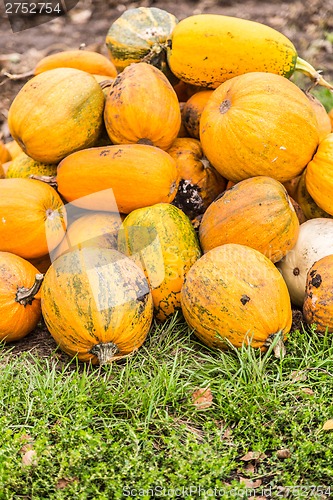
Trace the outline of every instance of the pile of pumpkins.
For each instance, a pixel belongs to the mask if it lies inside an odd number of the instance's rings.
[[[7,122],[13,140],[0,146],[0,337],[5,343],[21,339],[35,328],[42,315],[49,331],[63,351],[84,361],[103,364],[129,355],[142,345],[154,321],[164,322],[180,309],[195,334],[208,346],[221,349],[246,343],[265,351],[275,338],[286,339],[292,324],[292,304],[303,308],[305,321],[317,324],[318,331],[333,330],[333,138],[331,118],[323,106],[309,91],[303,91],[289,79],[296,70],[304,71],[316,83],[333,89],[313,67],[299,57],[293,44],[282,34],[265,25],[233,17],[199,14],[178,21],[172,14],[161,9],[141,7],[125,11],[111,26],[105,40],[110,57],[87,50],[64,51],[42,58],[11,104]]]

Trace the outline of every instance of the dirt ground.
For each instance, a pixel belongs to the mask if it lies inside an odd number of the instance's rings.
[[[292,0],[281,2],[273,0],[249,0],[243,1],[221,0],[183,0],[176,2],[172,0],[145,0],[141,2],[133,2],[125,0],[81,0],[65,15],[43,24],[14,34],[4,8],[4,1],[0,3],[0,136],[6,141],[10,138],[6,122],[8,110],[13,99],[26,80],[15,81],[3,76],[4,71],[13,74],[22,73],[33,69],[37,61],[46,55],[61,50],[78,48],[83,44],[106,55],[104,40],[110,24],[126,9],[141,6],[162,8],[172,13],[179,19],[198,13],[217,13],[249,19],[264,23],[280,31],[293,42],[299,55],[315,66],[317,70],[322,70],[326,80],[333,82],[333,0]],[[30,350],[43,356],[49,356],[57,347],[42,322],[35,331],[19,342],[8,346],[14,354]],[[302,316],[300,311],[294,311],[294,327],[299,327]]]

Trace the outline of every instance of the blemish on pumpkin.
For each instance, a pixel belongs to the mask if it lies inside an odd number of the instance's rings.
[[[104,157],[109,155],[111,151],[109,150],[102,150],[99,154],[99,156],[104,156]]]
[[[142,144],[149,145],[153,146],[153,142],[150,139],[146,138],[142,138],[137,141],[137,144]]]
[[[322,283],[322,279],[320,275],[318,274],[316,275],[312,278],[311,283],[314,287],[318,288],[321,284]]]
[[[293,270],[293,272],[294,276],[298,276],[300,273],[300,271],[298,267],[295,267]]]
[[[179,184],[178,191],[176,196],[172,203],[175,206],[179,208],[184,211],[187,216],[191,219],[202,213],[204,210],[204,204],[201,195],[200,196],[201,188],[197,184],[193,184],[188,180],[182,179]]]
[[[248,302],[250,301],[250,297],[245,294],[243,295],[242,296],[240,300],[243,305],[244,305]]]
[[[225,99],[221,104],[219,108],[221,114],[223,114],[227,112],[230,109],[231,105],[231,101],[229,99]]]

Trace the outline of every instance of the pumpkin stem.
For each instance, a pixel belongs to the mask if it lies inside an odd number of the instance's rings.
[[[301,71],[312,79],[314,83],[314,87],[316,85],[320,85],[325,87],[331,90],[333,90],[333,85],[332,85],[325,80],[321,75],[319,71],[316,71],[314,67],[306,61],[299,57],[297,57],[295,68],[296,71]]]
[[[110,80],[106,79],[108,80],[104,80],[99,83],[100,87],[103,89],[107,88],[112,86],[114,80]]]
[[[36,274],[35,277],[35,281],[31,288],[22,287],[18,287],[18,288],[15,299],[16,301],[25,307],[25,306],[30,305],[33,301],[40,288],[41,287],[44,276],[43,274]]]
[[[275,357],[282,359],[286,355],[286,351],[283,339],[283,335],[281,331],[275,334],[271,334],[267,339],[264,345],[269,348],[267,353],[268,355],[269,351],[273,351]]]
[[[96,356],[97,356],[100,365],[103,365],[108,363],[112,361],[114,357],[119,351],[117,345],[112,342],[107,342],[109,343],[101,343],[93,346],[91,350],[90,349],[90,353]]]
[[[39,176],[39,175],[32,174],[28,176],[31,179],[38,180],[50,185],[52,187],[55,189],[58,187],[57,182],[56,176],[49,176],[43,175]]]

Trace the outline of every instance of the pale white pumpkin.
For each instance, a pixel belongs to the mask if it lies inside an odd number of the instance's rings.
[[[333,254],[333,219],[319,218],[315,218],[302,223],[300,226],[298,238],[296,244],[290,252],[280,261],[276,264],[286,282],[290,295],[292,304],[302,307],[305,297],[305,292],[307,272],[314,263],[323,257]]]

